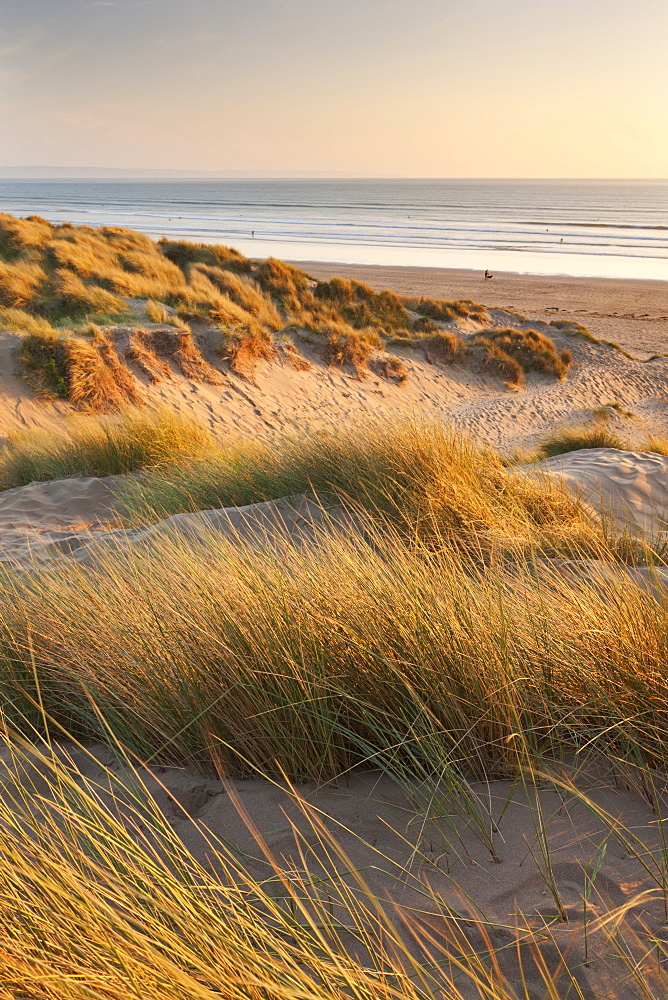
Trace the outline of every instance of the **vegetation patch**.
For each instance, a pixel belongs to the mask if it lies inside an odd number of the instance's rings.
[[[372,372],[389,381],[394,381],[399,384],[406,382],[409,375],[408,370],[403,360],[395,355],[384,353],[372,358],[369,362],[369,367]]]
[[[277,348],[270,333],[253,324],[248,327],[228,331],[223,334],[223,342],[221,346],[221,354],[228,362],[232,370],[244,378],[254,381],[256,369],[260,361],[273,361],[278,355]]]
[[[9,440],[0,453],[0,489],[8,489],[32,482],[59,479],[72,475],[97,476],[117,475],[201,457],[216,446],[214,440],[204,425],[167,409],[129,408],[121,415],[113,417],[80,417],[69,426],[67,433],[57,434],[34,430],[17,432],[8,436]]]
[[[487,330],[484,334],[473,338],[473,343],[493,344],[499,351],[515,360],[525,372],[533,370],[563,378],[572,359],[570,351],[558,353],[554,344],[548,337],[533,329],[500,328]]]
[[[419,299],[409,299],[406,303],[410,309],[433,321],[444,322],[450,322],[456,319],[468,319],[477,323],[483,324],[490,321],[485,307],[467,299],[457,300],[446,300],[423,297]]]
[[[627,450],[629,444],[616,434],[600,418],[589,423],[559,428],[553,432],[540,443],[536,451],[536,460],[562,454],[581,449],[611,448],[622,450]]]
[[[367,364],[373,352],[383,349],[383,344],[376,329],[372,327],[365,330],[354,330],[344,324],[335,324],[328,330],[325,348],[327,363],[341,366],[349,365],[354,368],[358,377],[362,377],[367,369]]]
[[[67,339],[56,332],[29,333],[21,339],[18,354],[18,358],[25,379],[36,394],[48,399],[67,398],[70,388]]]
[[[18,353],[18,359],[27,382],[38,395],[48,399],[63,398],[80,408],[103,412],[116,410],[131,402],[139,403],[145,400],[133,375],[118,355],[110,340],[98,330],[92,342],[79,337],[52,332],[28,334],[22,338]]]
[[[430,354],[441,360],[451,363],[464,361],[470,351],[464,339],[454,332],[439,330],[431,336],[424,338],[421,342]]]

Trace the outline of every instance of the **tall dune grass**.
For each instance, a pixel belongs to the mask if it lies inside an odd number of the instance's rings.
[[[325,532],[315,546],[237,543],[211,533],[203,539],[165,540],[150,552],[99,555],[97,569],[62,563],[26,576],[6,576],[2,584],[1,684],[6,713],[30,710],[21,692],[33,692],[62,726],[84,738],[107,741],[111,733],[143,757],[210,770],[216,762],[229,774],[249,775],[249,765],[264,773],[328,780],[366,761],[394,773],[429,774],[452,762],[470,776],[512,777],[525,756],[561,758],[585,748],[664,766],[667,762],[668,699],[666,605],[620,569],[588,580],[550,566],[531,555],[487,568],[443,539],[440,548],[409,545],[404,537],[369,521],[365,536]],[[514,734],[523,735],[520,761]]]
[[[334,827],[292,790],[298,817],[293,826],[290,869],[257,833],[261,866],[249,864],[229,845],[199,826],[209,863],[202,863],[180,842],[139,773],[126,764],[124,777],[114,768],[102,768],[99,779],[81,778],[60,747],[28,745],[12,736],[6,744],[11,756],[0,806],[0,917],[3,927],[2,986],[7,998],[38,1000],[210,1000],[221,995],[232,1000],[339,1000],[344,997],[368,1000],[530,1000],[590,995],[591,986],[606,997],[660,997],[665,982],[666,941],[627,919],[652,903],[652,893],[633,894],[619,907],[605,907],[574,933],[581,953],[581,937],[597,942],[581,962],[563,951],[552,921],[537,928],[530,915],[516,914],[514,922],[495,923],[474,912],[463,917],[439,895],[415,864],[392,862],[358,836],[372,864],[358,870],[338,840],[353,831]],[[373,868],[395,870],[400,900],[381,899],[372,887]],[[615,825],[621,840],[634,848],[633,833]],[[228,791],[245,818],[242,799],[231,784]],[[405,905],[406,888],[421,900],[418,906]],[[73,745],[74,757],[85,763],[86,751]],[[429,859],[416,849],[415,857],[429,870]],[[650,856],[645,864],[660,867],[661,858]],[[37,774],[40,796],[33,794]]]
[[[0,454],[0,489],[8,489],[36,481],[46,481],[73,475],[98,476],[116,475],[188,458],[197,459],[214,447],[214,439],[201,424],[166,409],[129,409],[120,417],[96,417],[72,419],[66,432],[59,435],[33,430],[12,433]]]
[[[241,505],[313,491],[323,497],[332,494],[398,526],[403,531],[427,539],[434,533],[451,538],[454,544],[482,556],[500,545],[523,547],[537,545],[548,551],[587,550],[590,543],[598,547],[604,542],[599,530],[590,524],[579,502],[557,487],[511,474],[496,453],[435,421],[398,421],[389,423],[377,422],[338,431],[289,435],[269,444],[241,439],[225,443],[202,460],[159,470],[142,477],[141,484],[129,484],[125,502],[130,518],[141,524],[182,511]]]

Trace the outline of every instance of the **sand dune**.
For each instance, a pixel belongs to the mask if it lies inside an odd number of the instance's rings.
[[[611,448],[578,450],[543,460],[533,465],[519,467],[528,474],[556,477],[598,511],[613,518],[618,527],[654,534],[668,529],[668,458],[654,453],[626,452]]]
[[[33,484],[0,493],[0,562],[21,567],[37,566],[63,555],[71,556],[81,563],[90,563],[114,552],[158,547],[162,541],[181,538],[204,541],[211,532],[222,533],[233,539],[273,544],[281,539],[308,540],[324,525],[350,528],[353,519],[338,505],[326,507],[303,495],[240,507],[177,514],[156,524],[134,529],[115,528],[115,502],[122,491],[124,476],[97,479],[92,477],[67,479]]]

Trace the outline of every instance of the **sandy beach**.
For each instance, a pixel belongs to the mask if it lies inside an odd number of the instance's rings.
[[[300,262],[299,266],[319,280],[328,279],[334,275],[366,282],[376,289],[387,288],[401,295],[454,299],[469,298],[490,307],[508,309],[548,321],[555,319],[574,319],[588,327],[596,337],[613,341],[641,357],[668,351],[668,273],[666,281],[530,275],[496,271],[491,281],[484,281],[483,272],[440,268],[373,266]]]

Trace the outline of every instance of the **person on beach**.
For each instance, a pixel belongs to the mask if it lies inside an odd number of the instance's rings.
[[[491,280],[493,277],[492,273],[487,269],[486,269],[484,273],[484,279],[487,280]]]

